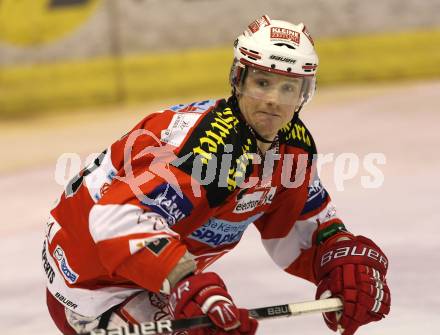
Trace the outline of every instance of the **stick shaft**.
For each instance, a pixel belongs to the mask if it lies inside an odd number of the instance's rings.
[[[195,317],[195,318],[175,320],[163,320],[155,322],[145,322],[138,325],[125,326],[117,329],[108,330],[98,329],[91,332],[87,335],[146,335],[165,334],[180,330],[212,326],[210,319],[206,316]],[[329,299],[317,300],[298,303],[294,303],[264,307],[249,310],[250,316],[258,320],[271,318],[295,316],[312,313],[337,311],[342,310],[343,305],[339,298],[331,298]]]

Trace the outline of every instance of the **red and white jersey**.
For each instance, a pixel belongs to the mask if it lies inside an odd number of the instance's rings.
[[[264,158],[259,156],[254,134],[241,117],[231,100],[208,100],[187,105],[179,105],[147,116],[127,134],[102,152],[96,160],[71,181],[53,209],[48,224],[42,257],[50,293],[68,308],[84,316],[97,316],[139,290],[159,291],[168,275],[185,254],[195,260],[199,272],[236,246],[249,224],[254,224],[260,232],[263,245],[278,266],[289,273],[314,282],[313,264],[316,247],[329,236],[345,228],[337,217],[328,195],[313,172],[313,155],[317,152],[312,137],[300,119],[280,130],[277,146],[267,152]]]

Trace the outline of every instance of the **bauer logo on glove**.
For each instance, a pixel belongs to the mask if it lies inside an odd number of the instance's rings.
[[[341,247],[334,250],[331,250],[322,255],[321,260],[321,266],[325,265],[332,260],[344,257],[351,256],[367,257],[378,262],[383,264],[386,270],[388,266],[388,261],[384,255],[379,253],[374,249],[366,247],[360,248],[357,246],[348,246],[346,247]]]

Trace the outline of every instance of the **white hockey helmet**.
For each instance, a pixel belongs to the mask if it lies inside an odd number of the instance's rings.
[[[302,86],[299,101],[295,103],[297,110],[312,99],[316,85],[316,75],[318,64],[318,57],[314,48],[314,42],[303,23],[296,25],[285,21],[277,20],[271,20],[266,14],[260,18],[252,22],[244,32],[238,37],[234,43],[234,60],[231,68],[230,77],[230,83],[235,90],[242,84],[248,70],[251,68],[276,74],[302,79]]]

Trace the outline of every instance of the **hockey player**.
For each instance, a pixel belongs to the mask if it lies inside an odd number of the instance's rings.
[[[96,160],[69,183],[50,215],[42,255],[47,281],[47,306],[54,321],[63,334],[75,334],[99,328],[111,329],[129,323],[208,315],[215,327],[188,331],[188,334],[255,334],[258,322],[249,317],[248,310],[237,307],[220,275],[204,271],[206,267],[235,247],[249,223],[254,224],[260,232],[263,245],[278,266],[289,274],[309,280],[317,285],[316,298],[336,296],[344,300],[343,312],[324,314],[325,321],[332,330],[341,329],[344,335],[351,335],[362,325],[382,319],[390,310],[390,294],[385,278],[389,262],[380,248],[368,238],[351,234],[338,217],[328,194],[321,184],[314,167],[316,149],[312,136],[299,117],[299,111],[313,97],[318,61],[312,39],[303,24],[296,25],[264,16],[250,24],[234,43],[234,59],[230,76],[232,95],[228,100],[210,100],[176,106],[151,114],[138,123],[130,132],[103,151]]]

